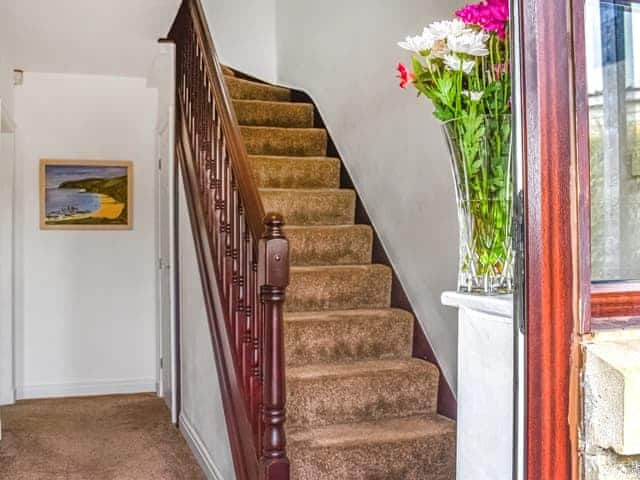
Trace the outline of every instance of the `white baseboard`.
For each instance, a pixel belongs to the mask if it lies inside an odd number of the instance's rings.
[[[225,480],[211,457],[198,433],[189,420],[181,411],[179,418],[179,425],[181,431],[203,471],[207,477],[208,480]]]
[[[64,397],[87,396],[121,394],[128,394],[154,392],[156,391],[156,380],[152,378],[113,380],[90,382],[77,382],[54,384],[26,385],[18,386],[16,390],[16,396],[17,400],[26,399],[51,398]]]

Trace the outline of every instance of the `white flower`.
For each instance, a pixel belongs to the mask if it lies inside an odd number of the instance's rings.
[[[482,99],[484,92],[482,91],[472,91],[464,90],[460,93],[465,96],[470,98],[471,101],[476,102]]]
[[[444,61],[445,65],[449,70],[458,71],[462,70],[464,73],[469,74],[474,68],[476,64],[475,61],[463,60],[456,55],[448,54],[444,56]]]
[[[455,36],[462,34],[465,30],[469,30],[461,19],[455,18],[457,19],[434,22],[424,30],[429,30],[435,40],[440,40]]]
[[[452,51],[478,57],[490,54],[486,44],[489,36],[484,32],[478,32],[468,29],[459,35],[452,35],[447,37],[448,48]]]
[[[434,39],[429,30],[425,28],[422,35],[411,37],[412,36],[407,36],[404,42],[398,42],[398,44],[401,48],[418,53],[431,49],[434,43]]]

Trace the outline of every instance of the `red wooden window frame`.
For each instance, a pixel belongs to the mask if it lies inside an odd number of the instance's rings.
[[[590,200],[588,99],[586,84],[586,61],[584,31],[584,0],[517,0],[520,10],[519,26],[522,90],[525,215],[525,250],[526,360],[525,367],[526,399],[525,419],[526,435],[525,460],[527,480],[563,480],[580,478],[578,434],[580,414],[579,374],[581,365],[580,338],[594,329],[640,324],[640,319],[627,317],[640,316],[640,283],[592,284],[590,258]]]
[[[614,323],[622,327],[637,323],[634,318],[640,317],[640,283],[632,282],[634,283],[614,283],[592,284],[592,303],[591,307],[592,313],[591,329],[611,328]]]
[[[578,393],[578,337],[589,325],[591,297],[589,247],[589,170],[585,168],[585,144],[575,135],[587,113],[585,99],[576,93],[585,82],[584,66],[574,60],[584,49],[583,29],[573,29],[574,21],[582,15],[583,0],[518,0],[521,14],[519,20],[519,45],[522,61],[520,73],[522,80],[523,137],[525,216],[525,275],[524,302],[526,306],[525,421],[525,460],[527,480],[560,480],[577,479],[579,470],[578,441],[579,398]]]

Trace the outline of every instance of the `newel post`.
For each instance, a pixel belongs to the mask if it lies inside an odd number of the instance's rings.
[[[285,384],[284,333],[283,309],[285,298],[285,290],[289,282],[289,246],[283,232],[284,221],[279,214],[268,214],[263,221],[266,227],[260,242],[259,255],[260,274],[259,283],[264,316],[263,363],[264,378],[263,389],[263,413],[262,466],[261,473],[265,480],[289,480],[289,462],[286,456],[284,427],[286,395]]]

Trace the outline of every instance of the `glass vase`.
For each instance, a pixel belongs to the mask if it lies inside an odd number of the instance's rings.
[[[449,149],[456,193],[459,228],[459,253],[458,292],[490,295],[512,293],[513,285],[512,210],[511,125],[511,115],[467,115],[462,118],[451,120],[442,125]]]

